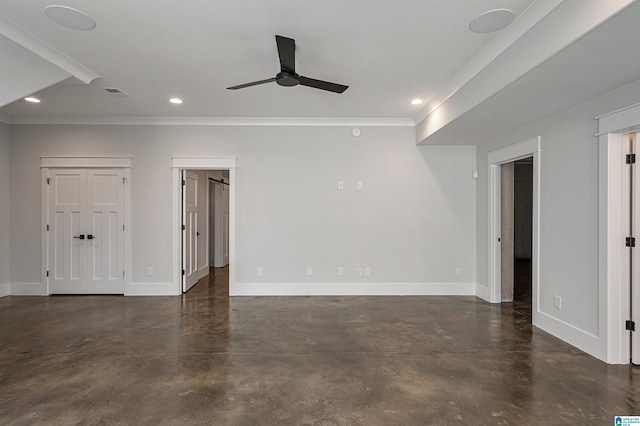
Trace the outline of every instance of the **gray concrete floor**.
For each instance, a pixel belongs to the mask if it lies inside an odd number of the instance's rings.
[[[493,306],[473,297],[247,297],[228,299],[225,270],[216,270],[210,282],[204,280],[182,297],[49,296],[0,298],[0,424],[22,425],[43,424],[118,424],[308,425],[556,425],[611,425],[615,415],[640,415],[640,370],[631,367],[609,366],[532,327],[527,318],[507,305]]]

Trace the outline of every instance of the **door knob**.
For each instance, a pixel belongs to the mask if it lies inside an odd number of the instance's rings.
[[[91,235],[93,234],[88,234],[87,237],[87,239],[92,240],[92,239],[96,239],[96,236]]]
[[[196,236],[200,236],[201,233],[200,232],[196,232]]]
[[[78,236],[74,236],[73,238],[77,239],[81,239],[81,240],[85,239],[85,235],[83,234],[82,234]]]

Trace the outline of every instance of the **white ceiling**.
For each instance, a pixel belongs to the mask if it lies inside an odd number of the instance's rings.
[[[590,16],[598,14],[588,26],[579,29],[567,26],[579,38],[595,28],[633,0],[406,0],[392,2],[385,0],[299,0],[295,2],[284,0],[207,1],[203,0],[64,0],[63,4],[83,11],[97,22],[96,28],[89,31],[72,30],[51,21],[43,12],[52,0],[0,0],[0,17],[5,17],[5,25],[0,25],[0,41],[18,40],[8,34],[7,28],[26,34],[54,53],[100,76],[87,84],[73,77],[35,93],[42,101],[39,105],[29,104],[20,99],[1,108],[0,113],[10,123],[89,117],[246,117],[409,119],[411,123],[419,122],[501,55],[518,56],[525,52],[510,52],[509,48],[544,20],[551,25],[559,3],[568,11],[585,12],[584,4],[591,3]],[[290,88],[269,84],[231,92],[225,87],[273,77],[280,70],[274,37],[277,33],[297,40],[297,72],[310,77],[348,85],[349,89],[341,95],[300,86]],[[468,29],[469,22],[479,14],[494,8],[508,8],[515,12],[517,19],[501,33],[477,34]],[[491,96],[523,77],[514,70],[511,77],[492,88]],[[117,97],[104,92],[103,87],[118,87],[130,97]],[[428,106],[416,107],[409,103],[414,98],[423,98]],[[178,106],[169,103],[168,98],[181,97],[185,102]],[[558,44],[554,53],[563,52],[566,46]],[[540,44],[553,44],[555,40],[543,39]]]

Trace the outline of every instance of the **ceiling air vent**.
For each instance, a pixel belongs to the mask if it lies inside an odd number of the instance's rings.
[[[122,97],[129,97],[129,95],[128,95],[117,88],[103,88],[105,91],[112,95]]]

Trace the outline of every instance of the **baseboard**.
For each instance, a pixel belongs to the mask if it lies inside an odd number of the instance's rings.
[[[230,296],[354,296],[358,295],[367,296],[379,296],[446,295],[455,295],[474,296],[476,283],[240,283],[236,282],[230,290]]]
[[[489,289],[488,287],[477,284],[475,286],[475,294],[477,297],[482,299],[488,302],[490,302],[489,293]]]
[[[204,266],[195,272],[198,281],[204,277],[209,274],[209,266]]]
[[[17,296],[43,296],[48,295],[47,290],[46,284],[40,283],[10,283],[10,294]]]
[[[8,283],[2,283],[4,284],[0,284],[0,297],[10,296],[10,287]]]
[[[599,359],[606,362],[606,346],[599,337],[556,318],[546,313],[538,311],[534,315],[533,322],[535,326],[554,336]]]
[[[173,296],[178,295],[181,293],[172,282],[166,282],[162,283],[131,283],[125,286],[125,296]]]

